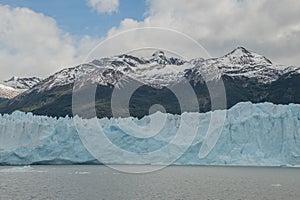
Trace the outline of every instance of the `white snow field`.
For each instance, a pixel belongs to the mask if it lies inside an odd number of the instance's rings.
[[[0,115],[0,165],[56,164],[97,163],[95,157],[104,158],[98,163],[111,164],[165,164],[188,165],[220,165],[243,166],[300,166],[300,105],[293,104],[287,105],[275,105],[270,103],[256,104],[247,102],[238,104],[227,111],[215,111],[221,114],[227,112],[226,120],[222,129],[220,124],[211,124],[220,134],[206,135],[212,112],[206,113],[185,113],[180,116],[168,114],[157,113],[139,120],[134,118],[102,119],[81,119],[77,116],[73,119],[69,117],[59,119],[16,112],[10,115]],[[186,145],[188,139],[191,134],[188,130],[184,133],[188,137],[183,137],[173,142],[182,121],[187,121],[189,127],[197,133],[192,143],[179,159],[169,164],[169,157],[181,153],[182,147]],[[164,124],[155,136],[151,131],[147,127],[151,118],[156,123],[163,120]],[[145,155],[144,160],[139,157],[126,157],[127,152],[134,154]],[[97,135],[104,135],[111,145],[107,145],[104,141],[97,139]],[[160,152],[154,157],[146,157],[149,152]],[[121,149],[125,155],[120,155],[116,148]],[[168,151],[163,150],[166,145],[170,147]],[[88,141],[96,141],[89,145]],[[76,130],[80,130],[81,136]],[[95,151],[88,151],[94,148]]]

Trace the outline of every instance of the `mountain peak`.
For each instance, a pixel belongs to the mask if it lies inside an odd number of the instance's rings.
[[[246,55],[244,54],[249,55],[252,53],[245,48],[243,47],[238,47],[232,51],[228,54],[225,56],[230,56],[228,55],[233,56],[240,57]]]
[[[13,76],[13,77],[6,81],[7,82],[13,81],[17,81],[19,78],[15,76]]]
[[[185,63],[185,61],[180,58],[176,57],[172,57],[168,55],[166,55],[164,51],[158,50],[159,51],[155,51],[152,55],[152,59],[151,57],[150,61],[154,61],[162,65],[181,65]]]
[[[165,53],[163,51],[159,50],[157,51],[155,51],[152,55],[152,57],[157,57],[155,58],[160,57],[165,57]]]
[[[265,57],[261,55],[250,51],[243,47],[238,47],[232,51],[228,54],[226,54],[223,58],[229,59],[231,63],[236,64],[246,65],[247,64],[255,64],[268,65],[272,65],[272,62],[268,59]]]

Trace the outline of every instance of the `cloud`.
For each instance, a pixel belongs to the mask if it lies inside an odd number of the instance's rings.
[[[146,18],[142,21],[136,21],[132,19],[126,19],[122,21],[118,27],[112,28],[108,34],[109,36],[132,28],[151,27],[151,26],[169,28],[179,31],[191,36],[205,47],[212,56],[221,56],[238,46],[244,46],[249,49],[265,55],[278,63],[300,65],[300,61],[299,57],[300,53],[300,1],[288,0],[284,1],[276,0],[212,0],[190,0],[187,2],[179,0],[170,0],[166,1],[156,0],[148,0],[149,9],[146,14]],[[125,41],[129,44],[135,41]]]
[[[112,28],[105,37],[106,39],[130,29],[150,27],[161,27],[167,30],[162,35],[148,31],[136,31],[140,34],[131,33],[103,43],[101,50],[93,54],[86,60],[128,52],[128,50],[146,46],[150,43],[168,49],[173,49],[179,54],[188,57],[199,57],[206,55],[191,42],[189,43],[182,40],[177,40],[178,35],[174,34],[165,35],[171,29],[189,35],[207,49],[211,56],[221,56],[238,46],[242,46],[262,54],[274,61],[281,64],[300,65],[300,1],[288,0],[283,1],[277,0],[191,0],[187,2],[180,0],[148,0],[148,9],[143,20],[125,19],[117,26]],[[76,65],[82,63],[89,51],[101,41],[105,41],[104,38],[94,38],[90,36],[76,37],[60,29],[54,19],[26,8],[13,8],[0,4],[0,80],[14,75],[19,76],[40,76],[44,77],[63,68]],[[115,11],[118,6],[109,6],[101,11],[110,13]],[[114,5],[118,5],[118,1],[106,1]],[[93,6],[97,5],[95,0]]]
[[[70,66],[81,63],[82,59],[87,53],[98,41],[95,39],[88,37],[81,38],[77,41],[69,34],[59,29],[54,19],[26,8],[12,8],[8,6],[0,5],[0,56],[1,60],[0,65],[0,80],[6,79],[13,75],[22,77],[33,76],[40,76],[44,77],[61,69]]]
[[[119,4],[119,0],[88,0],[87,2],[89,6],[96,10],[97,12],[101,14],[106,13],[110,14],[118,11]]]

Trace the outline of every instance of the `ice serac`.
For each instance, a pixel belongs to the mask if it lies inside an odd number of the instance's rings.
[[[300,166],[300,105],[293,104],[287,105],[274,105],[270,103],[259,104],[245,103],[240,103],[227,112],[226,120],[219,137],[215,140],[206,135],[210,119],[212,113],[185,113],[180,116],[158,113],[151,116],[165,122],[157,135],[150,134],[151,130],[146,128],[151,121],[149,116],[139,120],[134,118],[114,119],[82,119],[76,117],[75,121],[71,118],[52,118],[16,112],[11,115],[0,116],[0,164],[25,165],[36,163],[54,164],[96,163],[95,153],[88,150],[102,146],[101,142],[86,146],[86,141],[82,141],[74,122],[86,128],[86,133],[90,133],[92,137],[97,137],[97,134],[104,134],[113,146],[135,154],[145,154],[162,149],[169,144],[171,152],[162,150],[154,160],[136,160],[115,154],[110,146],[105,146],[105,151],[100,153],[106,162],[113,164],[168,164],[168,158],[173,155],[179,154],[181,149],[187,142],[185,138],[175,143],[170,142],[175,136],[181,121],[187,121],[191,126],[195,126],[197,133],[192,143],[182,156],[173,164],[182,165],[218,165],[257,166]],[[137,127],[142,127],[143,132],[140,136]],[[221,114],[227,111],[217,111]],[[212,125],[218,127],[218,124]]]

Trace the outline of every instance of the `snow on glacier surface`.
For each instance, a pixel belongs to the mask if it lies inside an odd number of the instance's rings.
[[[16,112],[10,115],[0,115],[0,164],[25,165],[37,163],[48,164],[99,163],[103,162],[107,164],[167,164],[190,165],[225,165],[280,166],[300,166],[300,105],[293,104],[287,105],[274,105],[270,103],[257,104],[245,103],[240,103],[227,111],[214,111],[227,116],[224,125],[212,124],[220,133],[217,138],[211,139],[207,132],[212,112],[206,113],[185,113],[180,116],[168,114],[157,113],[139,120],[134,118],[102,119],[59,118],[59,119]],[[196,134],[191,143],[181,157],[174,162],[170,163],[168,158],[181,153],[183,148],[189,141],[190,130],[196,130]],[[132,154],[146,155],[150,152],[160,152],[151,157],[128,157],[124,154],[120,154],[114,150],[116,147]],[[172,141],[176,137],[180,124],[184,122],[189,129],[186,129],[186,136],[175,142]],[[152,121],[164,121],[162,125],[155,136],[147,126]],[[97,138],[97,134],[103,134],[111,143],[111,147]],[[84,128],[85,136],[80,136],[77,132]],[[95,152],[104,160],[96,160]],[[87,140],[96,141],[87,146]],[[171,146],[168,151],[163,148],[167,145]],[[92,147],[97,150],[91,152]],[[144,133],[138,133],[140,129]]]

